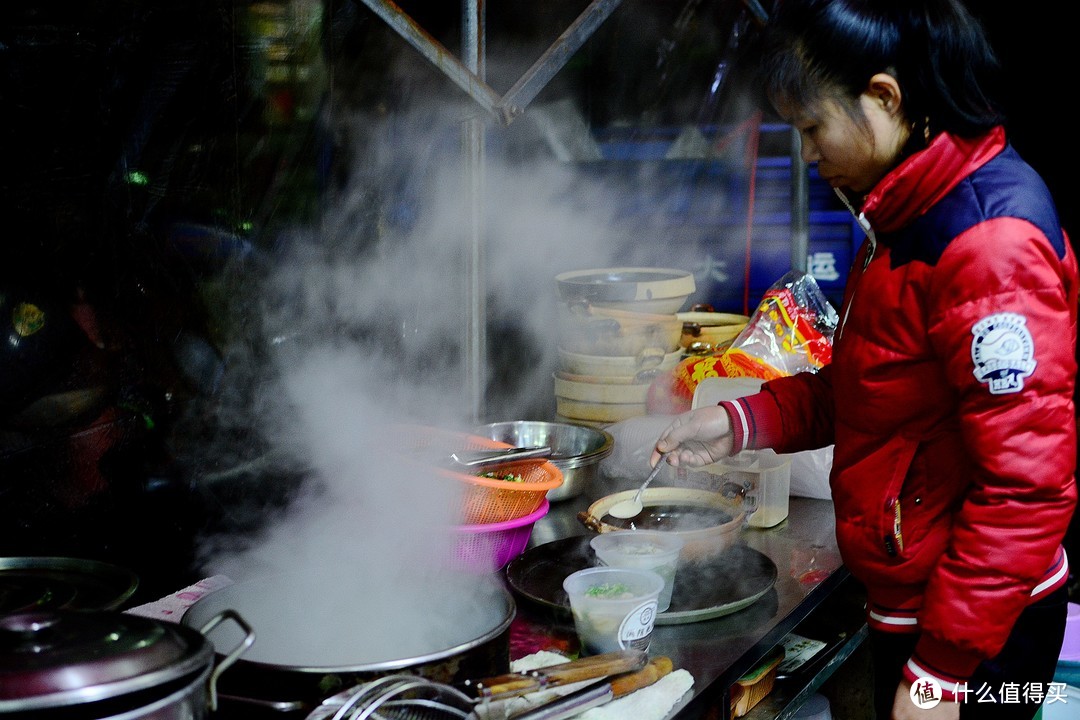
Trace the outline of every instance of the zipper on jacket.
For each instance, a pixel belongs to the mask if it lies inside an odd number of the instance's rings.
[[[858,287],[857,282],[861,280],[861,276],[873,258],[877,243],[875,234],[868,220],[863,213],[857,211],[839,188],[834,188],[834,192],[840,199],[857,221],[866,234],[868,246],[859,275],[859,279],[853,287],[836,332],[836,339],[842,338],[843,330]]]
[[[894,557],[903,552],[904,546],[901,518],[901,503],[898,497],[890,497],[887,503],[887,509],[891,510],[892,514],[892,527],[891,534],[886,534],[884,538],[884,544],[886,552],[890,557]]]

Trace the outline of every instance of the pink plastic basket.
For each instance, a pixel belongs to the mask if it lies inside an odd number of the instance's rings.
[[[547,514],[550,504],[545,498],[536,510],[526,516],[502,522],[454,526],[458,537],[454,557],[455,567],[474,573],[489,573],[498,572],[526,549],[535,522]]]

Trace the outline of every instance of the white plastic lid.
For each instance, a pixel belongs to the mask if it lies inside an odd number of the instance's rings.
[[[726,400],[733,400],[758,392],[764,381],[760,378],[740,377],[708,377],[701,380],[696,387],[690,408],[695,409],[699,407],[714,405]]]
[[[831,720],[831,713],[829,701],[823,694],[814,694],[808,698],[792,717],[801,720]]]

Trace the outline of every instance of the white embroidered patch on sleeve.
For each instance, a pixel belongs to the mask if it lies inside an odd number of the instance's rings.
[[[1026,317],[1016,313],[996,313],[985,317],[976,323],[971,330],[974,337],[971,346],[971,354],[974,365],[973,374],[978,381],[986,383],[991,394],[1019,393],[1024,387],[1023,379],[1032,375],[1036,366],[1033,339],[1026,325]]]

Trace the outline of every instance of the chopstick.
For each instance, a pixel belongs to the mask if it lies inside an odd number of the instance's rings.
[[[672,662],[669,657],[661,656],[650,660],[642,670],[621,674],[609,679],[604,679],[539,706],[510,716],[510,720],[561,720],[574,716],[645,687],[651,685],[672,671]]]

